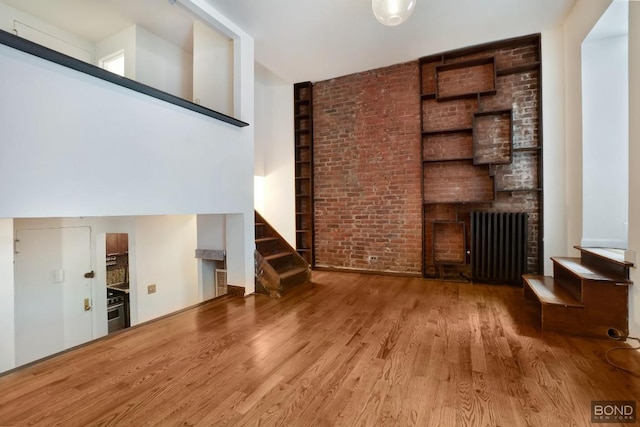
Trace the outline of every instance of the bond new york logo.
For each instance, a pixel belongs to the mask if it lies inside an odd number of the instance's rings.
[[[636,401],[591,401],[591,419],[592,423],[636,423]]]

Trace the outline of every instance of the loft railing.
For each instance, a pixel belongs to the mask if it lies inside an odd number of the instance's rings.
[[[0,29],[0,43],[7,46],[66,67],[132,90],[181,107],[213,118],[238,127],[243,127],[248,126],[248,123],[222,113],[215,111],[152,87],[119,75],[61,53]]]

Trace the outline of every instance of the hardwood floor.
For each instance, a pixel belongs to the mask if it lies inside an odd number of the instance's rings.
[[[589,426],[591,400],[639,400],[640,380],[606,364],[603,352],[619,343],[539,332],[534,307],[523,301],[521,288],[429,281],[419,279],[314,271],[313,284],[300,286],[277,300],[266,296],[236,297],[213,302],[137,328],[133,328],[0,378],[0,425],[52,425],[75,426],[114,425],[281,425],[292,426],[377,425],[418,426]],[[613,352],[614,361],[640,371],[640,355],[636,352]]]

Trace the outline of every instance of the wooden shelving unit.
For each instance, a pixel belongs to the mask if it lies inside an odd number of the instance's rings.
[[[423,242],[423,275],[427,277],[466,277],[470,269],[469,243],[471,230],[471,211],[493,212],[525,211],[534,218],[532,230],[542,230],[542,138],[539,124],[541,120],[540,35],[532,35],[433,55],[419,59],[422,168]],[[533,267],[532,254],[529,260],[532,271],[542,269],[542,232],[538,231],[537,248],[530,253],[537,254],[537,268]]]
[[[296,250],[305,260],[312,268],[315,264],[314,251],[313,170],[313,112],[312,85],[311,81],[294,84],[294,103],[295,165],[295,198]]]

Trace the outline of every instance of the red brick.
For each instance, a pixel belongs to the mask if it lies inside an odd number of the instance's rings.
[[[315,229],[316,265],[321,266],[417,273],[421,272],[421,202],[420,111],[418,61],[319,82],[314,85],[314,135]],[[377,262],[369,262],[369,255],[377,256]]]

